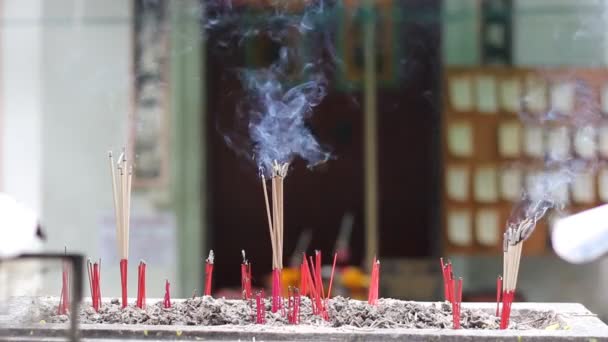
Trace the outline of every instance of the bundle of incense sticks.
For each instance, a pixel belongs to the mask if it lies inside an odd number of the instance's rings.
[[[141,309],[144,309],[146,305],[146,286],[145,282],[146,278],[146,264],[144,261],[140,261],[138,268],[138,288],[136,306]]]
[[[282,301],[281,296],[281,271],[283,267],[283,217],[284,207],[283,184],[288,171],[289,163],[280,163],[275,160],[272,166],[272,175],[271,179],[272,187],[272,210],[271,210],[264,172],[261,172],[261,176],[264,195],[272,250],[273,261],[272,284],[272,312],[275,313],[281,308]]]
[[[450,302],[452,306],[453,322],[453,329],[460,329],[460,317],[462,298],[462,285],[463,281],[462,278],[455,279],[452,269],[452,265],[450,261],[445,264],[443,258],[440,258],[440,262],[442,270],[443,279],[444,285],[444,292],[445,300]]]
[[[213,275],[214,255],[214,254],[213,250],[210,250],[208,257],[205,262],[205,282],[204,295],[207,296],[211,296],[212,279]]]
[[[289,295],[288,302],[288,314],[287,312],[288,319],[289,324],[300,324],[300,314],[301,298],[300,293],[298,288],[289,287],[288,291]]]
[[[171,308],[170,291],[170,284],[167,279],[165,285],[165,293],[163,303],[163,307],[166,308]]]
[[[372,305],[376,305],[378,300],[379,290],[380,265],[380,261],[374,257],[372,268],[371,277],[368,295],[368,304]]]
[[[67,315],[69,312],[69,305],[70,307],[69,298],[70,294],[69,287],[69,265],[64,262],[62,269],[62,288],[59,301],[58,312],[59,315]]]
[[[109,153],[109,158],[112,181],[113,201],[115,212],[118,252],[120,259],[121,286],[122,294],[122,307],[127,307],[127,274],[129,247],[130,212],[131,202],[131,191],[132,185],[133,167],[127,159],[125,148],[115,165],[111,150]]]
[[[87,261],[87,267],[89,283],[92,303],[92,305],[95,311],[98,312],[101,305],[101,290],[100,286],[101,278],[101,259],[97,262],[93,263],[89,258]]]
[[[452,278],[452,284],[450,288],[452,301],[453,326],[454,329],[460,329],[460,318],[462,298],[462,291],[463,281],[461,277],[457,280]]]
[[[537,210],[539,205],[542,206],[541,201],[535,205],[535,210],[531,210],[535,215],[530,215],[516,224],[511,222],[504,234],[503,247],[503,279],[502,283],[503,287],[501,321],[500,328],[504,329],[508,328],[512,303],[515,295],[516,286],[520,263],[522,250],[524,241],[528,239],[536,226],[536,222],[543,216],[546,209],[542,210]]]
[[[512,303],[514,298],[523,244],[525,240],[529,235],[525,235],[530,229],[531,220],[524,220],[520,225],[510,225],[504,234],[503,247],[503,282],[502,307],[500,329],[504,329],[508,328]]]
[[[256,304],[256,323],[259,324],[265,324],[266,320],[265,319],[265,314],[266,312],[264,300],[264,291],[262,290],[256,294],[255,302]]]
[[[446,301],[452,302],[451,293],[450,289],[452,282],[453,278],[452,265],[450,261],[448,260],[449,261],[445,264],[443,258],[440,258],[444,287],[444,297]]]
[[[327,296],[325,296],[321,271],[321,251],[315,251],[315,262],[311,256],[309,260],[305,254],[303,254],[303,260],[300,269],[301,286],[305,289],[305,292],[299,290],[298,292],[303,295],[309,295],[311,302],[313,314],[321,316],[323,319],[328,320],[329,318],[327,310],[327,302],[330,297],[333,283],[333,279],[335,272],[335,268],[337,257],[337,253],[335,254],[332,268]]]
[[[245,252],[246,251],[242,250],[243,261],[241,265],[241,277],[242,295],[243,299],[248,300],[251,298],[251,265],[246,258]]]

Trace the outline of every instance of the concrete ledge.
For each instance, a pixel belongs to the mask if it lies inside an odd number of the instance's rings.
[[[220,326],[157,326],[105,324],[81,324],[81,338],[93,340],[194,340],[217,341],[348,341],[366,342],[371,341],[524,341],[584,341],[589,342],[608,341],[608,327],[592,313],[580,304],[570,303],[514,303],[513,308],[513,315],[526,314],[526,311],[557,311],[560,325],[557,330],[469,330],[435,329],[369,329],[345,327],[336,328],[315,326],[270,326],[266,325]],[[6,327],[0,330],[0,339],[20,341],[25,340],[42,340],[51,341],[65,336],[67,329],[66,324],[31,324],[14,327]],[[495,310],[495,303],[463,303],[463,307],[487,310]],[[422,304],[431,304],[429,301]]]

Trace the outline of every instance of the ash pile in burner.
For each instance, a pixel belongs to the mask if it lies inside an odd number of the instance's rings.
[[[171,308],[164,308],[162,301],[141,309],[132,306],[122,309],[117,299],[104,303],[98,313],[90,307],[82,309],[80,315],[81,322],[85,324],[134,324],[157,325],[201,325],[205,326],[222,325],[245,325],[254,324],[255,308],[249,301],[220,299],[204,296],[175,302]],[[392,299],[379,299],[377,305],[373,306],[366,302],[337,297],[329,300],[329,321],[324,321],[321,317],[312,314],[311,302],[308,298],[302,297],[301,316],[300,324],[340,327],[344,326],[368,328],[452,329],[451,305],[444,303],[434,303],[429,305]],[[558,321],[557,313],[546,311],[527,311],[525,316],[513,316],[510,329],[542,329]],[[462,313],[461,327],[465,329],[499,329],[500,319],[489,312],[463,308]],[[266,325],[289,325],[287,318],[279,312],[271,313],[271,299],[266,299]],[[59,323],[69,320],[67,315],[57,315],[54,305],[49,304],[44,310],[47,314],[46,323]]]

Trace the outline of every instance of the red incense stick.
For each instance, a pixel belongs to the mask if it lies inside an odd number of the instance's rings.
[[[128,303],[127,296],[127,266],[128,262],[127,259],[121,259],[120,264],[121,283],[122,301],[122,307],[124,308],[126,307]]]
[[[280,310],[282,302],[281,297],[281,270],[277,268],[278,269],[273,269],[272,274],[272,301],[271,312],[275,313]]]
[[[261,291],[256,294],[255,303],[256,301],[256,323],[259,324],[265,324],[265,310],[264,297],[264,293],[265,292]]]
[[[101,269],[101,261],[98,263],[90,264],[89,260],[89,265],[90,281],[92,305],[95,311],[98,312],[101,305],[100,277]]]
[[[321,267],[322,265],[322,258],[321,251],[315,251],[315,277],[316,277],[315,281],[317,285],[317,289],[320,289],[320,293],[322,298],[325,298],[324,287],[323,288],[322,277]]]
[[[325,298],[330,298],[333,282],[335,272],[335,268],[337,260],[338,253],[336,252],[334,255],[333,263],[331,272],[329,285],[327,297]]]
[[[444,296],[446,301],[453,302],[453,289],[451,289],[453,286],[453,279],[452,265],[450,261],[444,264],[443,258],[440,258],[440,260],[444,285]]]
[[[143,261],[141,261],[138,267],[138,289],[136,306],[141,309],[144,309],[146,304],[146,286],[145,282],[146,276],[146,263]]]
[[[300,313],[301,299],[299,289],[290,287],[288,291],[289,291],[288,317],[288,322],[291,324],[300,324]]]
[[[507,291],[503,292],[502,299],[502,309],[501,316],[500,329],[507,329],[509,325],[510,314],[511,310],[511,306],[514,298],[515,293],[514,289],[513,291]]]
[[[213,250],[210,250],[209,256],[206,260],[205,271],[205,284],[204,295],[207,296],[211,296],[211,291],[213,272],[214,258],[214,254]]]
[[[461,310],[462,292],[462,278],[457,279],[459,280],[454,279],[452,280],[454,292],[453,295],[452,307],[453,321],[453,329],[460,329],[460,314]]]
[[[165,285],[165,293],[163,303],[163,307],[166,308],[171,308],[170,291],[170,284],[167,279]]]
[[[301,269],[304,273],[300,275],[305,279],[305,283],[307,284],[309,296],[311,300],[312,310],[313,314],[317,315],[324,316],[324,308],[322,300],[318,286],[313,280],[311,269],[314,269],[314,264],[311,257],[310,260],[310,266],[305,254],[304,255],[303,262],[303,266]]]
[[[499,316],[500,309],[500,305],[502,289],[502,280],[503,280],[502,276],[499,275],[497,278],[496,293],[496,316]]]
[[[246,251],[242,250],[243,261],[241,265],[241,279],[242,295],[243,299],[248,300],[251,298],[251,265],[248,261],[245,256],[245,252]]]
[[[368,304],[372,305],[376,305],[378,299],[379,289],[378,291],[379,286],[380,264],[379,260],[374,257],[372,268],[372,271],[370,283],[368,295]]]
[[[68,265],[64,263],[62,271],[62,288],[60,298],[60,302],[58,308],[58,315],[65,315],[69,313],[69,272]]]
[[[300,266],[300,286],[301,294],[305,296],[309,294],[308,283],[308,279],[306,275],[307,271],[306,259],[306,255],[304,253],[303,255],[303,260]]]

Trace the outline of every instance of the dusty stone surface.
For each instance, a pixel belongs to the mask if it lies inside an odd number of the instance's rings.
[[[99,312],[95,312],[89,304],[84,304],[80,314],[80,322],[86,324],[130,324],[153,325],[187,325],[208,326],[231,325],[238,326],[254,324],[255,307],[252,302],[208,297],[198,297],[173,303],[173,308],[164,309],[161,302],[149,305],[143,310],[132,306],[122,309],[117,299],[103,303]],[[313,314],[310,299],[302,297],[301,324],[306,325],[329,327],[350,327],[375,329],[394,328],[419,329],[452,329],[451,305],[447,303],[434,303],[430,305],[392,299],[379,299],[377,306],[369,305],[365,302],[339,297],[329,300],[328,322]],[[510,329],[526,330],[535,329],[543,329],[559,321],[557,312],[529,310],[512,315]],[[499,329],[499,319],[486,311],[475,309],[469,309],[462,307],[461,324],[463,329]],[[49,323],[60,323],[69,321],[69,317],[64,315],[56,315],[56,305],[47,302],[41,309],[45,321]],[[289,325],[286,318],[281,312],[271,313],[271,303],[268,298],[265,303],[266,307],[266,324],[272,326]]]

